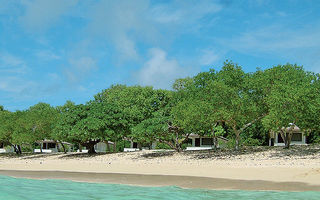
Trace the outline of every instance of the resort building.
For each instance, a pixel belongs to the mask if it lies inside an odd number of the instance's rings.
[[[5,146],[4,143],[0,142],[0,153],[9,153],[14,152],[14,151],[13,147],[9,146]]]
[[[145,144],[142,144],[137,142],[129,141],[131,142],[130,144],[130,148],[124,148],[124,152],[130,152],[142,150],[146,150],[155,149],[157,144],[156,142],[151,142],[153,143],[149,145],[149,146]]]
[[[304,134],[298,126],[295,126],[293,130],[292,130],[293,132],[290,145],[305,145],[307,144],[306,139],[307,139],[305,134]],[[285,146],[284,140],[279,132],[270,132],[269,142],[269,146]],[[289,128],[287,128],[286,131],[289,131]]]
[[[110,141],[108,141],[108,144],[105,142],[101,142],[97,143],[94,147],[96,152],[101,153],[106,153],[108,148],[108,146],[109,145],[114,145],[114,143]]]
[[[40,148],[34,149],[34,153],[55,153],[59,151],[59,149],[63,149],[62,144],[54,140],[48,140],[46,139],[44,140],[36,142],[40,145]],[[64,145],[68,152],[71,152],[72,150],[72,144],[66,142],[62,142],[63,146]]]
[[[193,134],[193,133],[189,135],[189,139],[188,144],[191,145],[186,148],[187,151],[202,150],[209,150],[214,148],[214,142],[212,137],[205,136],[201,136],[197,134]],[[228,140],[227,138],[222,137],[218,136],[220,137],[217,137],[218,141],[218,147],[225,144]]]
[[[113,142],[109,141],[108,140],[108,144],[107,146],[106,142],[100,142],[94,145],[94,148],[97,153],[106,153],[108,149],[108,145],[112,145],[114,144]],[[84,146],[80,151],[78,148],[77,152],[80,152],[87,153],[88,151]]]

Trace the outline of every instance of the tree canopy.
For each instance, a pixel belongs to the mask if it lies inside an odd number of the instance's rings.
[[[21,153],[21,145],[30,145],[45,139],[52,139],[60,142],[64,141],[85,146],[91,154],[95,152],[94,145],[100,142],[112,141],[116,147],[117,143],[125,140],[150,144],[154,142],[163,143],[178,151],[182,151],[182,144],[188,140],[189,135],[193,133],[212,138],[215,150],[218,146],[217,137],[225,136],[235,141],[235,148],[240,149],[241,138],[245,138],[248,143],[264,144],[269,132],[280,133],[285,142],[285,147],[289,148],[294,127],[297,126],[306,133],[320,132],[320,75],[306,71],[300,66],[290,64],[280,65],[264,70],[258,69],[254,72],[245,72],[241,66],[227,60],[219,71],[212,69],[206,72],[201,72],[192,77],[177,79],[173,85],[172,90],[155,89],[151,87],[114,85],[95,95],[93,99],[83,104],[78,104],[68,101],[62,106],[54,107],[45,103],[39,103],[26,110],[11,112],[0,106],[0,142],[14,147],[16,151]],[[256,137],[251,142],[249,137]]]

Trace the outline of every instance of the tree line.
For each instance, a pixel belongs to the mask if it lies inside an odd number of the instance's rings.
[[[313,134],[314,140],[320,141],[320,83],[319,74],[307,71],[303,67],[290,64],[280,65],[264,70],[258,69],[254,72],[247,73],[238,65],[232,62],[226,61],[220,71],[212,69],[206,72],[202,72],[192,77],[177,79],[173,85],[172,90],[154,89],[150,87],[118,85],[114,85],[96,94],[92,100],[84,104],[76,104],[70,101],[61,106],[53,107],[45,103],[39,103],[26,110],[11,112],[0,106],[0,143],[14,147],[17,153],[21,153],[21,146],[34,144],[38,141],[46,139],[52,139],[62,143],[62,141],[82,145],[88,149],[89,153],[95,153],[94,145],[100,142],[112,141],[116,147],[118,142],[129,140],[141,143],[150,143],[156,141],[180,152],[191,133],[212,137],[214,149],[218,146],[218,136],[224,136],[230,138],[234,143],[235,149],[239,149],[243,140],[257,144],[263,144],[270,132],[280,133],[285,143],[285,148],[289,148],[295,124],[306,133]]]

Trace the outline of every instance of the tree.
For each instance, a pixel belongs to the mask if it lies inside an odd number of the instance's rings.
[[[175,111],[177,118],[178,124],[187,129],[188,128],[201,134],[211,135],[214,139],[214,146],[217,147],[217,136],[218,132],[215,131],[215,127],[225,125],[232,128],[236,142],[236,149],[239,149],[240,133],[257,121],[264,117],[265,113],[264,104],[261,103],[262,99],[252,87],[256,85],[256,80],[254,74],[247,74],[236,64],[227,61],[219,72],[217,72],[212,69],[208,72],[203,72],[193,77],[192,81],[187,81],[186,87],[179,87],[179,91],[185,94],[187,90],[188,92],[179,104]]]
[[[9,144],[13,146],[17,154],[22,154],[21,145],[26,144],[31,144],[34,142],[34,138],[32,136],[31,129],[29,129],[28,117],[26,111],[16,111],[16,112],[9,114],[7,120],[8,120],[5,129],[7,132],[7,134],[10,134],[9,140]]]
[[[2,143],[5,145],[11,145],[10,142],[11,142],[12,134],[12,126],[11,128],[12,123],[11,118],[12,120],[12,113],[8,111],[4,110],[4,109],[1,105],[0,108],[0,143]]]
[[[177,97],[174,92],[165,90],[156,90],[154,94],[153,99],[154,110],[151,116],[145,119],[138,124],[132,128],[132,138],[138,141],[143,141],[150,142],[155,141],[166,144],[176,151],[181,152],[183,142],[187,140],[189,135],[191,132],[186,134],[184,130],[180,127],[175,124],[172,112],[172,108],[176,101],[175,100]]]
[[[115,145],[114,149],[116,149],[116,145],[117,141],[124,140],[128,140],[132,136],[131,129],[145,119],[149,118],[154,110],[156,109],[157,105],[153,98],[154,91],[153,91],[152,87],[130,86],[130,87],[123,85],[115,85],[95,95],[95,100],[96,104],[100,106],[100,119],[105,123],[104,126],[106,135],[106,139],[113,141]]]
[[[285,143],[285,148],[289,148],[290,146],[293,130],[296,125],[305,132],[309,132],[311,128],[317,124],[315,121],[319,111],[319,90],[315,85],[318,80],[317,76],[312,73],[305,71],[302,67],[295,65],[288,64],[284,65],[280,65],[264,71],[266,96],[266,101],[268,108],[268,114],[263,121],[264,125],[269,129],[277,133],[279,132]]]
[[[57,115],[58,113],[56,109],[48,104],[44,103],[39,103],[35,105],[30,107],[26,112],[27,118],[27,127],[26,128],[31,131],[30,139],[32,143],[38,142],[51,137],[55,123],[57,119]],[[42,153],[42,149],[40,145],[40,149]]]
[[[82,104],[76,105],[69,101],[63,106],[58,108],[59,113],[59,117],[54,132],[54,138],[61,141],[68,141],[73,143],[77,143],[87,148],[89,154],[95,153],[94,145],[104,139],[104,131],[103,126],[104,122],[97,117],[100,112],[99,108],[92,102],[88,102],[86,105]]]

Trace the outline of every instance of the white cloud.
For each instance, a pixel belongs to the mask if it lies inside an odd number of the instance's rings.
[[[222,9],[222,5],[221,5],[216,1],[175,1],[174,3],[166,4],[161,4],[153,8],[152,11],[154,14],[155,20],[161,23],[168,23],[187,24],[191,24],[199,22],[200,19],[209,14],[215,13],[220,11]]]
[[[138,72],[134,75],[138,82],[143,85],[150,85],[156,88],[165,88],[167,89],[171,87],[175,79],[184,77],[193,73],[193,70],[190,68],[185,68],[180,66],[178,62],[174,59],[168,59],[166,52],[158,48],[153,48],[149,50],[150,58]]]
[[[20,17],[20,20],[23,25],[30,31],[40,31],[45,29],[49,27],[57,21],[60,17],[62,15],[71,7],[77,4],[78,0],[23,0],[22,3],[25,7],[25,11],[24,15]]]
[[[90,8],[91,12],[86,16],[89,20],[88,30],[90,34],[98,35],[109,42],[111,41],[117,51],[120,60],[137,60],[141,59],[137,46],[139,42],[143,43],[144,45],[161,46],[181,34],[186,32],[195,30],[206,24],[201,22],[200,20],[210,14],[219,12],[222,8],[222,7],[219,3],[211,1],[178,1],[167,3],[156,3],[151,5],[148,0],[137,0],[135,1],[127,0],[121,1],[100,1]],[[182,28],[186,26],[190,27],[188,29]],[[162,38],[163,37],[162,33],[168,37]]]
[[[319,71],[318,58],[320,54],[320,24],[314,24],[311,26],[307,26],[297,29],[298,28],[289,27],[283,24],[276,23],[269,26],[261,27],[255,30],[251,30],[240,34],[232,38],[214,39],[224,48],[229,51],[235,51],[250,55],[262,57],[273,57],[284,60],[284,62],[296,63],[300,65],[304,65],[307,70]]]
[[[210,49],[206,49],[202,51],[201,52],[200,63],[201,65],[205,65],[206,66],[211,65],[218,61],[220,58],[220,57],[214,50]]]
[[[39,50],[41,51],[37,51],[35,55],[40,59],[43,60],[56,60],[61,58],[60,56],[56,54],[51,51],[47,50]]]
[[[28,69],[24,61],[21,59],[13,55],[6,53],[2,52],[1,54],[0,52],[0,74],[1,72],[3,76],[4,73],[11,73],[16,74],[14,73],[20,74],[25,73]]]
[[[95,70],[98,68],[94,59],[90,57],[81,57],[79,58],[71,58],[69,61],[70,67],[66,69],[65,69],[64,73],[66,77],[69,82],[74,83],[81,81],[83,79],[94,70]]]
[[[220,40],[220,42],[236,50],[252,51],[259,52],[263,51],[266,52],[275,51],[277,52],[290,49],[291,50],[296,49],[311,48],[320,46],[320,27],[317,28],[313,27],[311,29],[306,28],[298,30],[296,29],[291,29],[288,27],[281,25],[273,25],[265,27],[256,30],[245,32],[229,40],[225,39]]]
[[[11,13],[16,11],[16,7],[17,1],[16,1],[0,0],[0,14],[13,14]]]
[[[101,1],[97,3],[90,9],[91,11],[87,17],[90,21],[88,28],[89,33],[102,38],[113,43],[118,53],[122,60],[132,60],[138,59],[138,54],[136,46],[136,41],[140,36],[144,41],[149,37],[148,35],[152,32],[154,28],[152,24],[151,24],[147,15],[149,4],[149,2],[145,0],[134,1],[128,0],[123,1]]]
[[[37,85],[35,82],[31,81],[23,80],[25,79],[18,77],[14,76],[11,76],[7,77],[1,77],[0,82],[0,90],[5,92],[16,93],[24,96],[27,95],[28,95],[28,92],[32,87],[34,90]]]

